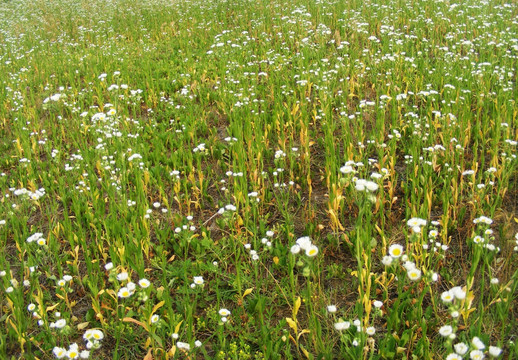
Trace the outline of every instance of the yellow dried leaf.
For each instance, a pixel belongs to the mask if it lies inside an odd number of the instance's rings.
[[[126,322],[130,322],[138,325],[142,327],[147,331],[149,331],[147,325],[139,321],[129,317],[124,317],[122,321]]]
[[[153,358],[151,352],[152,350],[151,347],[148,351],[148,352],[144,358],[143,360],[152,360]],[[148,339],[150,340],[149,337]]]
[[[298,297],[295,302],[293,310],[293,317],[296,318],[298,312],[301,305],[301,299],[302,298]]]
[[[243,298],[250,294],[250,292],[251,294],[254,288],[249,288],[248,290],[247,288],[243,294],[242,298]]]
[[[167,356],[170,358],[174,357],[176,352],[176,348],[177,349],[175,345],[173,345],[169,351],[168,350]]]
[[[86,328],[89,324],[89,322],[85,322],[78,324],[77,327],[78,330],[82,330]]]
[[[178,333],[180,329],[181,325],[183,322],[183,320],[181,321],[176,325],[175,329],[175,333]]]
[[[298,103],[294,105],[292,110],[291,113],[292,116],[296,114],[298,111],[300,107],[300,103],[299,105]]]
[[[59,304],[60,303],[57,303],[51,306],[46,308],[46,311],[49,312],[54,310]]]
[[[152,314],[153,314],[166,303],[165,302],[164,300],[160,302],[153,307],[151,315]]]
[[[297,331],[297,327],[296,323],[293,319],[289,318],[286,318],[286,320],[288,324],[290,327],[291,328],[295,331],[296,334]]]
[[[299,340],[299,338],[304,334],[312,332],[308,329],[305,329],[301,331],[297,336],[297,340]]]
[[[300,346],[300,347],[302,351],[308,360],[309,358],[310,360],[310,355],[308,351],[301,345]]]

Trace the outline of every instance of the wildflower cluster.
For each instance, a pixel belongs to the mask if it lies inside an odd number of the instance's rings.
[[[310,237],[306,236],[297,239],[295,244],[291,247],[290,252],[293,254],[298,254],[301,250],[305,252],[305,255],[309,257],[313,257],[317,255],[319,251],[318,247],[312,243]]]
[[[479,337],[476,336],[472,338],[471,343],[459,342],[453,345],[454,352],[451,353],[446,356],[446,360],[459,360],[464,359],[467,354],[471,360],[481,360],[485,358],[486,354],[493,358],[499,357],[503,352],[502,348],[495,346],[489,346],[486,350],[486,346],[484,343]],[[446,332],[450,332],[450,329],[442,331]],[[451,331],[450,335],[454,335]]]

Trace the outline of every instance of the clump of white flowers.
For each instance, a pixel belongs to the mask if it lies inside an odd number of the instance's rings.
[[[319,251],[318,247],[312,243],[310,237],[306,236],[302,237],[301,237],[296,240],[296,244],[293,245],[290,250],[292,254],[298,254],[301,250],[305,251],[305,254],[309,257],[313,257],[317,255]]]
[[[485,216],[481,216],[473,220],[473,223],[476,224],[482,224],[491,225],[493,222],[493,220]]]
[[[357,179],[355,182],[355,188],[357,191],[364,192],[374,192],[378,190],[379,186],[378,184],[372,181],[363,179]]]
[[[33,192],[25,188],[22,188],[18,189],[10,189],[12,190],[14,195],[24,199],[29,199],[35,201],[39,200],[42,197],[46,194],[46,192],[44,188],[42,188],[38,189]]]
[[[204,283],[204,280],[202,276],[194,276],[193,279],[193,283],[191,283],[190,287],[194,289],[197,286],[203,287]]]
[[[419,233],[421,232],[421,228],[427,225],[427,221],[425,219],[417,218],[412,218],[407,221],[407,225],[411,228],[414,233]]]
[[[223,308],[218,311],[220,312],[218,312],[221,317],[221,319],[222,323],[226,323],[228,320],[228,316],[230,316],[231,312],[227,309],[225,308]]]
[[[218,214],[224,214],[226,212],[234,212],[238,209],[237,208],[236,206],[232,204],[228,204],[218,210]]]

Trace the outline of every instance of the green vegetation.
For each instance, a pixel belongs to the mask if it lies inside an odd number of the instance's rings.
[[[31,1],[11,0],[0,3],[0,297],[0,359],[447,359],[518,358],[518,228],[517,113],[518,4],[504,1],[334,0],[206,0],[93,0]]]

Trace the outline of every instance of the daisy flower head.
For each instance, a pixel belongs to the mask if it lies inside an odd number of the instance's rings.
[[[327,311],[330,313],[334,313],[338,310],[337,309],[336,305],[328,305],[327,307]]]
[[[470,352],[470,359],[475,360],[481,360],[485,358],[483,351],[479,350],[474,350]]]
[[[219,310],[219,315],[223,317],[228,317],[231,313],[228,309],[224,308],[223,308]]]
[[[393,258],[390,256],[384,256],[382,259],[382,264],[386,266],[390,266],[392,264]]]
[[[129,276],[127,272],[122,272],[117,275],[117,280],[122,281],[123,281],[127,280]]]
[[[446,303],[451,303],[454,299],[455,298],[454,293],[453,295],[451,291],[444,291],[441,295],[441,300]]]
[[[462,342],[461,342],[454,345],[454,349],[456,353],[462,356],[466,354],[469,349],[468,345]]]
[[[126,287],[122,287],[118,292],[118,297],[123,298],[127,298],[131,296],[131,294],[130,290]]]
[[[76,343],[72,343],[74,344],[70,345],[69,350],[68,350],[66,355],[68,359],[75,359],[79,358],[79,351],[78,346]]]
[[[67,350],[63,348],[59,347],[54,347],[52,352],[56,358],[60,359],[64,358],[67,354]]]
[[[102,331],[98,329],[93,329],[92,332],[92,339],[99,341],[103,339],[104,337],[104,335]]]
[[[501,355],[502,351],[502,349],[498,347],[494,346],[489,346],[489,347],[488,351],[490,356],[495,357],[497,357]]]
[[[59,329],[61,329],[65,327],[66,325],[66,320],[64,319],[61,319],[57,320],[54,324],[55,327]]]
[[[150,281],[144,278],[139,280],[139,286],[142,288],[147,288],[151,285]]]
[[[478,235],[473,238],[473,242],[477,244],[483,243],[485,241],[484,238]]]
[[[341,321],[334,324],[334,328],[339,331],[341,331],[349,329],[350,325],[351,325],[349,321]]]
[[[395,259],[396,259],[402,256],[403,252],[403,246],[399,244],[394,244],[390,246],[388,251],[390,256]]]
[[[443,325],[439,330],[439,334],[444,337],[449,337],[452,333],[453,335],[453,330],[452,326],[448,325]]]
[[[350,174],[355,172],[354,168],[350,165],[346,164],[340,168],[340,172],[344,174]]]
[[[309,257],[313,257],[317,255],[319,251],[319,250],[317,246],[312,244],[309,248],[306,249],[305,254]]]
[[[290,252],[295,255],[296,254],[298,254],[300,252],[301,248],[298,244],[294,244],[290,249]]]
[[[301,237],[296,240],[296,244],[299,245],[300,249],[304,250],[306,251],[312,244],[311,240],[309,236],[304,236],[302,237]]]
[[[412,281],[416,281],[420,279],[421,277],[421,270],[414,268],[415,269],[411,269],[407,272],[408,278]]]

